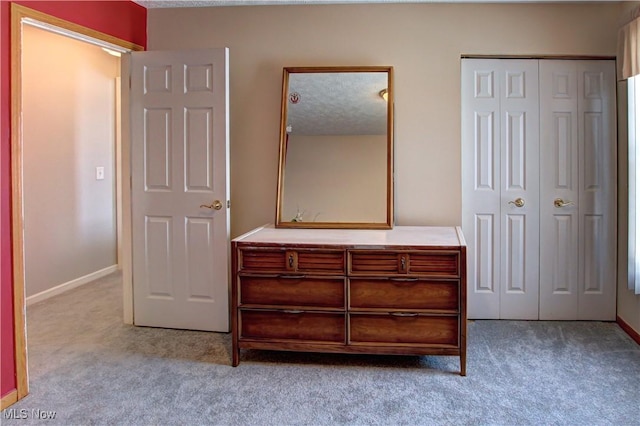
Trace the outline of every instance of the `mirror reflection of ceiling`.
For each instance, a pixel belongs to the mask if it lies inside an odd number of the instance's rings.
[[[387,131],[387,103],[380,95],[380,91],[387,88],[387,72],[343,72],[339,73],[289,73],[289,97],[287,107],[287,126],[289,134],[318,135],[384,135]]]

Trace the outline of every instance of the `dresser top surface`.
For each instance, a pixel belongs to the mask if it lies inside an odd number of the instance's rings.
[[[419,247],[458,247],[466,245],[460,227],[397,226],[387,230],[347,229],[304,229],[276,228],[270,224],[255,229],[232,240],[238,243],[265,244],[302,245],[332,245],[354,247],[392,247],[396,246]]]

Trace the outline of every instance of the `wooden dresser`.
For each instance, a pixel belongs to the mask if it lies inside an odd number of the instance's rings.
[[[460,357],[460,375],[466,375],[466,247],[460,227],[418,227],[398,226],[389,230],[315,229],[282,229],[267,225],[232,240],[232,304],[233,366],[239,365],[241,349],[251,349],[351,353],[421,355],[454,355]]]

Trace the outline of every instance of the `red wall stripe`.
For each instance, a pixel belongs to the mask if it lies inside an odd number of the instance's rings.
[[[146,25],[147,9],[130,1],[45,1],[15,0],[13,2],[24,6],[110,35],[146,47],[147,36],[146,31]]]

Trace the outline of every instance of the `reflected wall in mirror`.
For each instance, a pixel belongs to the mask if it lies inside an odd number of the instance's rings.
[[[393,224],[393,68],[385,66],[355,67],[285,68],[283,74],[279,170],[276,227],[321,228],[391,228]]]

